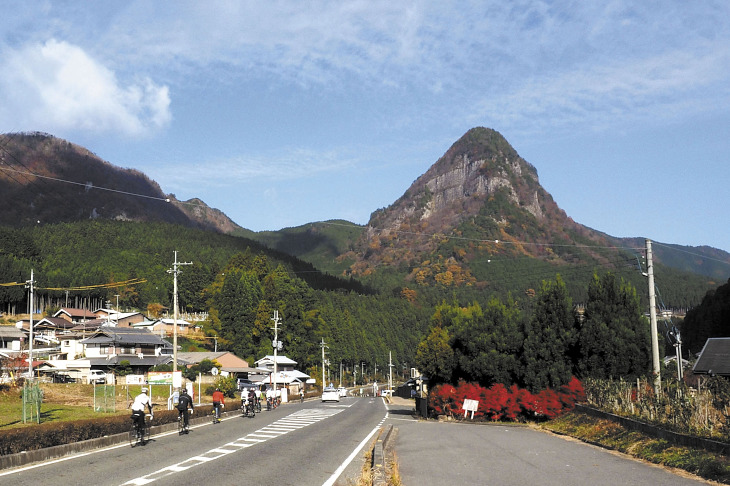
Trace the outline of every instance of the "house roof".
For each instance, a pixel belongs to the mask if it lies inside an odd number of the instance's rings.
[[[723,338],[709,338],[706,342],[702,350],[698,359],[693,368],[694,374],[704,374],[713,375],[730,376],[730,336]]]
[[[295,382],[304,382],[309,376],[301,372],[297,371],[288,371],[284,372],[277,372],[276,374],[272,374],[255,383],[256,384],[266,384],[273,383],[274,381],[278,384],[289,384]]]
[[[154,356],[145,356],[141,358],[131,355],[125,355],[123,356],[111,356],[108,358],[87,358],[91,366],[103,367],[108,366],[116,366],[122,361],[128,361],[131,366],[155,366],[159,364],[167,364],[172,361],[172,357],[168,355]]]
[[[65,314],[72,318],[84,318],[93,319],[97,317],[94,313],[86,309],[70,308],[65,307],[58,310],[52,317],[57,317],[62,314]]]
[[[146,344],[161,345],[164,347],[172,347],[171,344],[158,336],[147,330],[122,327],[101,326],[92,336],[81,341],[84,344],[141,344]]]
[[[290,365],[294,365],[298,363],[283,355],[276,355],[276,362],[279,366],[281,364]],[[255,363],[258,368],[263,364],[268,363],[274,363],[275,357],[272,355],[268,355],[263,358],[256,361]]]
[[[41,326],[45,326],[49,328],[60,329],[68,329],[72,328],[78,324],[69,321],[65,319],[58,317],[46,317],[34,323],[34,328]]]
[[[26,337],[26,333],[14,326],[0,326],[0,336],[4,339],[18,339]]]

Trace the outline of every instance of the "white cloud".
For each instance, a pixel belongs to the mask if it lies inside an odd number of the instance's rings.
[[[179,187],[189,186],[189,182],[193,177],[197,184],[204,184],[213,187],[229,187],[253,182],[288,181],[316,176],[325,173],[336,174],[351,170],[356,164],[355,160],[343,157],[335,152],[318,152],[310,150],[297,149],[286,152],[266,155],[242,155],[191,163],[177,162],[173,165],[158,167],[151,174],[155,180],[163,181],[175,191]],[[200,171],[202,166],[206,167],[204,171]]]
[[[165,86],[160,86],[146,78],[124,85],[112,71],[91,57],[81,48],[63,41],[52,39],[42,43],[29,44],[16,49],[6,48],[0,66],[0,122],[7,130],[41,130],[56,133],[70,133],[76,131],[105,132],[119,132],[132,136],[143,136],[149,132],[166,126],[171,120],[169,89]]]

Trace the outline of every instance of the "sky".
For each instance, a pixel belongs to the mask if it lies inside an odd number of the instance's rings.
[[[497,130],[538,172],[541,184],[573,220],[616,237],[647,237],[659,242],[730,249],[730,3],[725,0],[599,1],[307,1],[159,1],[85,2],[1,0],[5,5],[0,22],[0,133],[42,131],[83,146],[117,167],[139,169],[181,200],[197,197],[225,213],[238,224],[253,231],[273,230],[336,218],[366,225],[372,212],[393,203],[470,128],[482,126]]]

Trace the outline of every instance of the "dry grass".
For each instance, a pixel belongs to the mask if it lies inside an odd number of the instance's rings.
[[[730,485],[730,459],[726,456],[698,449],[673,445],[665,440],[654,438],[635,431],[630,431],[614,422],[595,418],[576,412],[571,412],[557,419],[544,423],[542,428],[621,452],[653,463],[683,470],[701,477]]]

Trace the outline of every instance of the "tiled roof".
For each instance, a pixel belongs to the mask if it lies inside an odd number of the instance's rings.
[[[693,368],[693,372],[697,374],[706,374],[713,375],[730,376],[730,338],[709,338],[703,348],[698,359]]]
[[[102,326],[89,338],[82,340],[83,344],[102,344],[106,343],[123,344],[150,344],[161,345],[165,347],[171,347],[170,343],[162,339],[158,336],[146,330],[142,330],[131,328]]]

